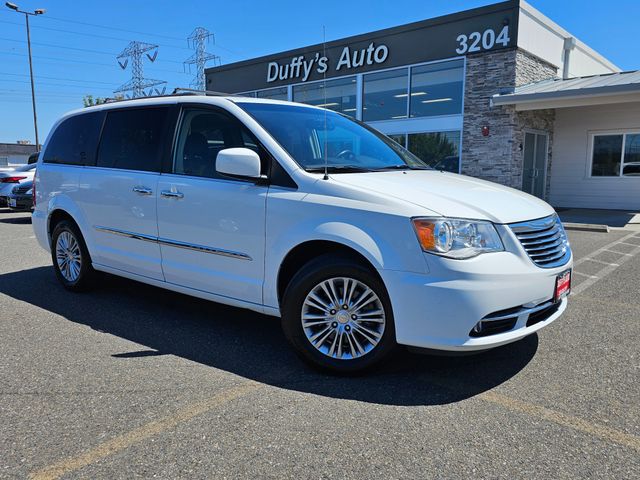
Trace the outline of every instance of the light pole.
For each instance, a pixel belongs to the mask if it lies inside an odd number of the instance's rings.
[[[30,74],[32,101],[36,147],[37,147],[38,151],[40,147],[37,124],[37,119],[35,95],[34,81],[32,63],[29,22],[29,16],[35,16],[45,14],[45,9],[35,9],[33,12],[21,11],[18,6],[10,2],[6,2],[5,5],[10,9],[25,15],[28,46],[28,53]]]

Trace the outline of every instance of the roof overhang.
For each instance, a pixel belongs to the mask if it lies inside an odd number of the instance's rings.
[[[563,90],[522,93],[514,93],[494,95],[491,100],[491,106],[514,105],[518,111],[600,105],[634,102],[640,102],[640,83],[629,83],[625,84],[597,87],[575,88]]]

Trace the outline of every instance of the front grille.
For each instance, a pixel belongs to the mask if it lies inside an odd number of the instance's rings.
[[[538,266],[544,268],[551,268],[563,265],[568,262],[571,254],[567,237],[563,227],[558,216],[554,215],[541,219],[518,223],[509,225],[532,261]]]

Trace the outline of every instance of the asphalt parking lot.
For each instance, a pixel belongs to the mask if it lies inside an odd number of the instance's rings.
[[[27,214],[14,214],[0,208],[0,478],[6,478],[406,478],[640,478],[640,232],[618,230],[609,233],[569,232],[576,258],[574,289],[566,314],[551,326],[517,343],[476,356],[452,358],[399,353],[386,367],[359,378],[341,378],[318,374],[301,363],[286,344],[277,320],[105,275],[98,290],[84,294],[69,294],[56,281],[48,255],[37,246]]]

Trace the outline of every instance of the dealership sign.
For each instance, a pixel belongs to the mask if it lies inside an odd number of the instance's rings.
[[[335,41],[227,65],[206,69],[207,89],[233,93],[238,93],[363,73],[382,69],[423,63],[513,47],[517,36],[518,2],[505,2],[476,9]]]
[[[308,60],[304,55],[297,56],[291,59],[291,62],[283,65],[278,62],[268,62],[267,82],[269,83],[277,80],[287,80],[296,79],[306,82],[314,69],[319,74],[325,74],[329,67],[329,58],[319,53],[317,53]],[[386,45],[375,45],[372,41],[366,49],[353,50],[348,46],[344,47],[340,55],[339,59],[334,67],[335,71],[340,71],[342,68],[345,72],[354,68],[361,67],[365,65],[383,64],[388,57],[389,51]]]

